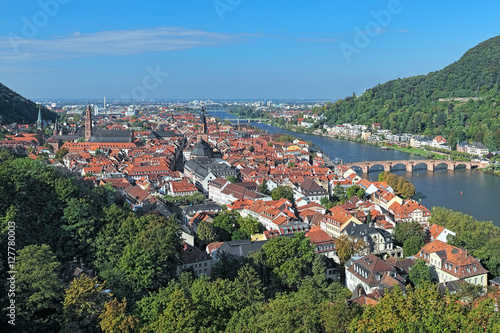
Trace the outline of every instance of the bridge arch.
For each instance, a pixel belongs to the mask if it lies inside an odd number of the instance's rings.
[[[349,167],[355,171],[357,173],[361,172],[364,173],[364,170],[362,166],[357,164],[353,164],[355,165],[349,165]]]
[[[413,170],[424,170],[424,166],[425,168],[425,170],[429,170],[431,168],[428,163],[427,161],[423,160],[421,161],[415,161],[413,164]]]
[[[394,171],[403,170],[408,171],[407,165],[406,162],[402,161],[403,162],[395,161],[391,166],[391,173],[394,169]],[[402,168],[398,167],[400,166],[404,167]]]
[[[449,165],[450,164],[444,161],[440,161],[442,162],[436,162],[434,166],[435,169],[448,169]]]
[[[471,165],[468,163],[461,162],[457,162],[455,164],[454,162],[454,167],[455,171],[457,169],[471,169]]]
[[[371,164],[367,166],[367,168],[368,172],[377,171],[390,171],[390,166],[389,166],[385,164],[379,163],[375,163],[377,164]],[[384,170],[380,170],[380,168],[381,167]],[[379,168],[376,168],[374,167],[379,167]],[[376,169],[372,170],[374,168],[375,168]]]

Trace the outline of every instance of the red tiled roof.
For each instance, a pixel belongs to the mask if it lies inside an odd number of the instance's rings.
[[[440,269],[460,279],[487,273],[488,271],[482,267],[479,261],[472,256],[464,249],[456,247],[438,240],[434,240],[434,241],[426,245],[420,250],[416,256],[428,261],[427,256],[435,252],[442,260],[442,266]]]

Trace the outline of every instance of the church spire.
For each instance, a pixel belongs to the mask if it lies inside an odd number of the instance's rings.
[[[86,111],[85,128],[85,141],[87,142],[89,141],[92,134],[92,110],[90,105],[89,104]]]
[[[200,131],[201,133],[206,134],[207,132],[207,127],[206,123],[205,110],[203,106],[202,105],[200,120],[200,124],[201,128]]]
[[[37,124],[37,129],[42,130],[42,123],[41,112],[41,108],[39,105]]]
[[[53,135],[57,135],[58,131],[58,119],[56,115],[56,118],[55,123],[53,131]]]

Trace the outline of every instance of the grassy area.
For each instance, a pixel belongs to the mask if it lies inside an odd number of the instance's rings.
[[[391,146],[391,148],[404,152],[410,153],[423,156],[427,156],[429,153],[433,153],[434,155],[433,159],[440,160],[448,160],[448,156],[436,153],[431,152],[421,149],[409,147],[407,147]]]

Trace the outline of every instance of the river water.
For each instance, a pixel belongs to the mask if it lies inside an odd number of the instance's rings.
[[[403,176],[415,185],[417,191],[416,200],[420,199],[426,207],[440,206],[467,213],[479,220],[493,221],[495,225],[500,226],[500,217],[496,210],[496,206],[500,204],[500,176],[485,174],[477,170],[458,169],[453,172],[442,168],[429,173],[424,169],[410,173],[403,170],[396,170],[392,172]],[[265,124],[252,123],[251,125],[271,133],[286,133],[305,140],[311,141],[333,160],[339,158],[346,162],[420,159],[424,157],[395,150],[384,150],[371,145],[307,134],[296,133]],[[210,111],[210,115],[224,119],[237,117],[226,112],[216,111]],[[368,179],[377,180],[380,171],[369,172]]]

